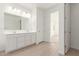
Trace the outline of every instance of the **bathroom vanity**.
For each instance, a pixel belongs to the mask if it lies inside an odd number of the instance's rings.
[[[6,53],[16,50],[26,47],[35,43],[35,34],[37,33],[33,32],[30,32],[26,33],[7,33],[5,34],[6,38],[5,51]]]

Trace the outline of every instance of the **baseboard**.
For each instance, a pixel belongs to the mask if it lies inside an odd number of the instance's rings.
[[[39,44],[43,42],[47,42],[45,41],[39,41],[41,42],[36,42],[36,44]]]
[[[72,49],[79,50],[79,48],[73,47],[71,47]]]
[[[72,48],[70,49],[78,50],[79,52],[79,49],[77,48]]]
[[[59,56],[64,56],[65,54],[60,51],[58,52]]]

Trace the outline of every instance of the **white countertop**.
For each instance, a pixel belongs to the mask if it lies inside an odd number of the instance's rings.
[[[18,30],[14,31],[10,30],[6,31],[4,31],[4,34],[14,34],[25,33],[35,33],[35,31],[30,31]]]

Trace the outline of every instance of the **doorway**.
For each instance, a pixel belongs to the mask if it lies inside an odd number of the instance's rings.
[[[50,14],[50,42],[53,43],[58,43],[59,37],[59,11],[55,10],[57,11],[55,11],[51,13]]]

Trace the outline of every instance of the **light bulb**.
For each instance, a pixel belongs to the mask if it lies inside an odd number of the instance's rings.
[[[12,10],[15,12],[17,12],[17,9],[15,8]]]
[[[10,6],[7,8],[9,12],[10,11],[12,10],[12,6]]]
[[[17,9],[17,12],[20,13],[22,11],[19,9]]]
[[[27,12],[26,17],[30,18],[32,16],[30,15],[32,14],[28,13]]]

